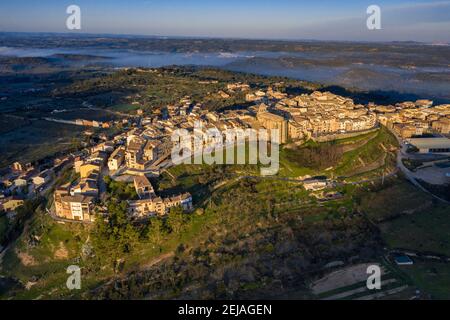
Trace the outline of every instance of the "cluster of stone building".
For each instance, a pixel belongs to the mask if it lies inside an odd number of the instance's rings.
[[[56,215],[60,218],[71,220],[80,221],[94,221],[94,204],[95,198],[91,196],[87,196],[80,194],[76,194],[71,191],[70,184],[66,184],[62,186],[55,190],[54,195],[54,199],[55,211]]]
[[[87,154],[74,158],[74,171],[79,174],[79,178],[76,182],[63,185],[56,189],[54,193],[55,213],[57,217],[69,220],[82,221],[93,221],[95,217],[94,210],[101,194],[100,187],[102,172],[106,170],[110,176],[122,170],[126,174],[134,176],[134,183],[140,199],[136,201],[129,201],[129,214],[136,218],[141,218],[156,215],[165,215],[173,206],[180,206],[189,211],[192,207],[192,196],[187,193],[172,197],[164,198],[156,196],[150,183],[146,176],[150,171],[159,175],[159,171],[151,167],[157,159],[160,152],[164,151],[161,141],[155,139],[155,137],[162,137],[163,133],[158,131],[164,127],[144,125],[136,126],[130,130],[116,136],[112,139],[98,144],[88,150]]]
[[[377,124],[377,115],[368,108],[362,105],[354,104],[352,99],[346,98],[327,92],[323,92],[316,91],[309,95],[305,94],[289,98],[286,94],[274,91],[270,87],[267,93],[261,90],[247,96],[247,100],[252,101],[256,101],[260,104],[256,106],[245,116],[248,123],[253,127],[260,125],[268,129],[280,129],[280,143],[285,143],[289,140],[305,140],[320,136],[343,133],[363,131],[373,129]]]
[[[160,142],[156,140],[148,139],[141,136],[131,135],[127,137],[127,146],[125,154],[125,159],[127,167],[131,169],[144,170],[157,158],[157,147],[159,146]]]
[[[128,148],[124,151],[128,166],[143,169],[146,162],[144,156],[147,142],[150,154],[155,148],[154,142],[139,138],[139,136],[160,137],[168,137],[175,129],[182,129],[193,130],[195,123],[201,123],[204,129],[216,128],[221,131],[229,129],[262,128],[280,130],[280,142],[285,143],[290,139],[294,140],[307,139],[312,137],[331,134],[362,131],[374,128],[377,124],[377,115],[366,107],[362,105],[355,105],[351,99],[341,97],[328,92],[315,92],[310,95],[305,94],[293,97],[289,97],[285,94],[269,88],[266,92],[261,90],[247,93],[246,100],[255,102],[254,106],[243,110],[230,110],[220,113],[202,109],[200,104],[192,104],[189,97],[183,98],[179,104],[168,106],[161,114],[156,113],[153,117],[144,118],[142,124],[145,129],[138,133],[133,133],[134,137],[128,139]],[[235,90],[250,91],[249,86],[241,83],[227,85],[229,90]]]
[[[57,188],[54,193],[55,215],[64,219],[82,221],[93,221],[94,217],[94,205],[99,196],[99,184],[101,177],[101,173],[106,163],[109,154],[114,146],[110,143],[102,143],[90,149],[89,156],[83,158],[79,157],[75,159],[74,164],[75,173],[79,173],[80,177],[75,183],[68,183]]]
[[[140,200],[128,200],[128,211],[131,217],[138,219],[147,218],[153,216],[163,216],[169,213],[170,208],[180,206],[186,211],[191,211],[193,207],[191,194],[185,193],[175,196],[164,198],[157,196],[149,180],[144,176],[136,176],[134,179],[134,185]],[[94,212],[96,195],[89,195],[80,191],[75,189],[69,184],[65,184],[57,189],[54,194],[55,210],[57,216],[64,219],[79,221],[93,221],[95,217]]]
[[[2,175],[0,182],[0,212],[5,211],[12,214],[17,208],[23,205],[26,199],[31,198],[45,191],[58,173],[70,163],[71,157],[67,155],[66,157],[54,159],[35,166],[30,163],[24,164],[24,165],[18,162],[13,163],[8,171]]]
[[[190,193],[185,193],[175,196],[164,198],[157,196],[149,180],[144,176],[136,176],[134,179],[134,184],[136,192],[139,196],[139,200],[132,200],[128,201],[129,212],[132,217],[137,218],[143,218],[151,216],[163,216],[169,213],[171,207],[182,207],[184,211],[191,211],[193,208],[192,201],[192,197]]]
[[[368,106],[378,114],[379,121],[384,125],[391,128],[401,137],[405,139],[430,133],[438,133],[444,135],[450,135],[450,104],[440,105],[432,107],[433,102],[428,100],[419,100],[415,102],[404,102],[388,106]]]
[[[168,106],[142,119],[140,128],[127,133],[127,142],[125,148],[117,154],[110,169],[117,168],[119,163],[138,170],[143,170],[167,153],[171,145],[167,140],[171,133],[178,129],[194,130],[195,123],[201,123],[204,130],[215,128],[223,132],[228,129],[264,128],[269,129],[279,129],[281,143],[285,143],[291,140],[307,140],[312,138],[367,131],[375,128],[381,123],[385,125],[392,125],[402,131],[402,136],[407,136],[408,129],[414,126],[414,134],[420,134],[432,130],[440,133],[447,134],[449,130],[449,107],[445,105],[432,107],[432,102],[425,100],[401,103],[394,106],[380,106],[372,104],[367,105],[355,104],[353,100],[327,92],[316,91],[310,94],[290,96],[270,87],[266,90],[260,90],[252,91],[249,85],[242,83],[232,83],[227,85],[228,92],[242,91],[246,93],[246,100],[255,103],[251,108],[228,110],[220,113],[203,109],[201,104],[192,104],[190,97],[185,97],[176,104]],[[275,88],[283,84],[274,84]]]
[[[11,170],[7,174],[3,176],[1,182],[7,189],[2,191],[12,191],[20,194],[25,188],[28,189],[28,193],[36,192],[39,188],[43,187],[55,177],[55,173],[59,172],[62,168],[70,162],[70,156],[62,158],[58,158],[48,164],[42,165],[43,169],[34,166],[30,163],[23,165],[17,161],[11,166]]]
[[[16,196],[8,196],[10,197],[5,197],[1,199],[0,200],[0,211],[2,212],[13,213],[17,208],[21,207],[24,203],[24,199],[20,197]]]
[[[405,102],[386,106],[371,104],[367,106],[355,104],[353,100],[330,93],[316,91],[309,95],[305,94],[293,97],[289,97],[281,93],[276,93],[270,89],[266,92],[260,90],[247,95],[247,100],[261,103],[261,106],[257,107],[256,118],[257,122],[267,128],[277,128],[281,130],[281,141],[285,142],[289,139],[307,139],[325,135],[364,131],[376,127],[380,123],[393,129],[403,138],[409,138],[413,136],[418,136],[428,133],[436,133],[444,135],[450,135],[450,105],[443,105],[433,106],[433,102],[428,100],[418,100],[414,102]]]
[[[101,128],[106,129],[111,127],[111,124],[108,122],[104,122],[92,120],[78,119],[76,119],[75,122],[76,125],[90,127],[97,128]]]
[[[450,133],[450,105],[432,106],[433,102],[426,100],[419,100],[415,102],[406,102],[388,106],[354,104],[353,100],[330,93],[316,91],[310,94],[290,96],[271,87],[266,90],[253,90],[246,83],[232,83],[227,85],[227,95],[240,91],[246,94],[246,100],[253,103],[253,107],[216,112],[204,109],[200,103],[193,103],[190,97],[186,96],[176,104],[155,110],[149,115],[138,109],[138,116],[128,130],[91,148],[86,156],[74,158],[74,168],[80,175],[80,179],[74,184],[62,186],[55,191],[56,216],[72,220],[92,220],[94,205],[100,195],[99,184],[103,170],[109,170],[109,174],[128,174],[133,176],[135,187],[140,199],[128,202],[130,214],[138,218],[154,215],[164,215],[174,206],[181,206],[186,210],[192,209],[192,196],[186,193],[175,197],[163,198],[157,196],[146,176],[157,175],[165,165],[170,164],[171,134],[178,129],[193,131],[196,124],[201,123],[205,130],[212,128],[220,130],[254,128],[279,129],[280,143],[355,132],[363,132],[377,127],[379,123],[392,128],[403,138],[419,135],[429,132],[437,132],[445,135]],[[27,183],[42,185],[52,179],[52,168],[31,177],[24,177]],[[17,176],[17,184],[21,183],[22,176]],[[23,170],[22,175],[29,174],[30,170]],[[273,84],[275,88],[283,84]]]

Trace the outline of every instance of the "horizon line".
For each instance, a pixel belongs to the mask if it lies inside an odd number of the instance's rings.
[[[262,41],[285,42],[326,42],[349,43],[376,43],[380,44],[385,43],[385,44],[392,43],[410,43],[428,45],[439,43],[450,45],[450,42],[441,42],[437,41],[429,42],[413,40],[392,40],[388,41],[384,40],[374,40],[370,41],[358,40],[332,40],[300,38],[280,38],[246,37],[232,37],[210,36],[204,36],[192,35],[188,36],[174,35],[150,35],[126,33],[101,33],[79,32],[36,31],[4,31],[0,30],[0,34],[25,34],[38,35],[47,34],[67,36],[94,36],[117,37],[155,38],[159,38],[161,40],[165,38],[170,39],[197,40],[228,40],[251,41]]]

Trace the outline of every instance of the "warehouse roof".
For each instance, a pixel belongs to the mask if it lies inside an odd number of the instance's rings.
[[[441,137],[436,137],[432,138],[413,138],[409,139],[409,143],[420,149],[443,149],[450,148],[450,139],[445,138]]]

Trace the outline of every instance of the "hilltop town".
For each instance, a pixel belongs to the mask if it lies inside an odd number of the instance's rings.
[[[173,301],[174,308],[164,302],[164,315],[205,316],[271,315],[288,308],[276,308],[276,301],[291,300],[297,312],[301,300],[450,300],[450,32],[450,1],[386,1],[376,4],[345,3],[293,1],[271,3],[184,1],[166,3],[161,1],[96,1],[56,5],[56,1],[26,1],[0,2],[0,209],[0,300],[118,300]]]
[[[152,110],[139,109],[135,115],[130,115],[126,121],[131,124],[128,129],[74,154],[54,159],[53,164],[42,171],[30,164],[13,163],[9,173],[3,176],[3,190],[2,209],[13,212],[25,199],[37,194],[43,194],[52,187],[56,188],[52,213],[54,217],[67,220],[94,221],[96,204],[100,206],[106,192],[104,178],[108,176],[115,180],[133,183],[140,199],[128,201],[130,216],[139,218],[167,214],[172,206],[181,206],[188,211],[193,209],[194,194],[184,193],[165,198],[156,195],[148,178],[157,178],[165,170],[173,165],[170,160],[171,141],[170,136],[177,128],[192,131],[195,123],[200,123],[206,128],[216,128],[220,130],[256,128],[279,129],[281,144],[293,144],[300,146],[310,140],[321,142],[356,136],[375,130],[381,125],[390,129],[403,140],[426,134],[438,135],[439,148],[429,152],[445,155],[450,153],[450,142],[445,136],[450,135],[450,105],[433,106],[433,102],[426,100],[399,103],[387,106],[371,103],[367,105],[357,104],[351,99],[327,92],[315,91],[309,94],[289,95],[278,89],[283,87],[283,83],[275,83],[265,90],[252,87],[245,83],[229,83],[216,94],[226,100],[237,93],[245,95],[245,100],[251,106],[221,112],[204,109],[201,102],[194,103],[188,95],[177,103]],[[59,173],[64,168],[73,168],[79,179],[61,185],[54,185]],[[110,124],[77,120],[76,125],[106,127]],[[139,106],[139,95],[136,99],[132,104]]]
[[[426,229],[404,220],[410,217],[419,224],[432,223],[420,220],[424,211],[443,220],[448,209],[450,106],[423,99],[387,104],[368,102],[288,79],[251,77],[247,75],[223,74],[209,70],[196,72],[168,69],[127,69],[101,79],[88,80],[60,90],[80,103],[80,111],[69,121],[64,111],[51,113],[51,117],[36,120],[80,131],[79,142],[71,144],[68,149],[32,162],[17,161],[2,172],[0,229],[5,247],[2,265],[8,264],[8,276],[21,281],[12,294],[66,298],[74,293],[64,291],[58,277],[65,277],[65,264],[79,263],[90,284],[81,294],[88,298],[101,292],[104,297],[167,297],[216,297],[220,298],[266,296],[285,288],[298,290],[300,282],[312,283],[312,289],[300,287],[318,297],[324,296],[313,285],[323,274],[341,267],[350,271],[372,260],[380,261],[387,255],[391,267],[399,266],[403,260],[396,260],[397,252],[410,256],[404,247],[419,250],[424,243],[414,236]],[[280,168],[276,175],[266,177],[260,173],[261,163],[239,165],[175,164],[172,160],[173,134],[181,129],[194,134],[199,123],[205,129],[216,129],[223,134],[232,129],[278,129],[280,146]],[[403,294],[415,294],[414,286],[393,274],[393,284],[382,293],[394,297]],[[105,102],[104,92],[121,92],[120,108],[101,108],[90,95],[96,96],[99,90]],[[113,117],[107,120],[89,120],[89,113],[106,112]],[[420,235],[431,250],[436,248],[434,235]],[[128,274],[135,271],[150,284],[148,289]],[[215,141],[205,137],[202,141],[205,150],[217,146]],[[240,282],[221,280],[236,272]],[[99,280],[118,277],[125,285]],[[177,284],[167,281],[167,277],[181,279]],[[295,270],[286,267],[286,260],[296,266]]]

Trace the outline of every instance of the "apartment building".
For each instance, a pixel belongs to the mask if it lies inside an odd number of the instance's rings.
[[[92,197],[97,198],[99,195],[98,181],[100,172],[96,171],[92,171],[87,177],[83,178],[80,179],[78,183],[74,186],[70,188],[70,193],[72,196],[77,195],[91,196]]]
[[[101,164],[99,163],[83,163],[85,164],[81,165],[79,170],[81,178],[87,178],[93,172],[100,172],[101,170]]]
[[[65,185],[55,190],[54,197],[55,210],[56,216],[60,217],[60,218],[78,221],[94,221],[94,198],[89,196],[80,195],[76,195],[72,196],[69,191],[69,185]]]
[[[153,140],[147,140],[144,147],[143,152],[143,160],[146,161],[151,162],[156,160],[157,158],[158,151],[158,147],[161,143],[159,141]]]
[[[143,176],[137,176],[135,177],[134,178],[134,185],[136,192],[138,195],[140,199],[151,198],[157,197],[154,191],[154,189],[147,177]]]
[[[144,138],[138,137],[133,137],[129,142],[127,147],[125,159],[126,159],[126,163],[127,167],[133,169],[144,170],[145,168],[145,164],[143,159],[144,151],[144,147],[146,142]]]
[[[401,138],[406,139],[410,138],[414,136],[419,136],[424,134],[428,132],[428,127],[426,126],[421,125],[412,121],[405,123],[394,123],[392,127],[393,129]]]
[[[450,134],[450,118],[446,117],[448,118],[442,118],[436,121],[432,122],[432,129],[442,134]]]
[[[142,218],[150,216],[162,216],[167,214],[172,207],[181,206],[186,211],[191,211],[193,208],[191,194],[187,193],[172,197],[164,198],[159,197],[155,194],[154,189],[149,180],[145,177],[140,176],[134,178],[134,184],[136,192],[140,199],[135,201],[128,201],[129,208],[128,210],[130,215],[136,218]]]
[[[119,147],[112,153],[108,160],[108,169],[111,171],[116,171],[121,167],[124,162],[125,158],[125,152],[124,148],[120,147]]]
[[[170,208],[180,206],[187,212],[191,211],[193,208],[192,201],[192,197],[190,193],[185,193],[180,195],[163,199],[164,198],[158,197],[146,199],[142,199],[134,201],[128,201],[129,209],[129,213],[132,217],[137,218],[141,218],[153,216],[163,216],[169,213]]]
[[[0,211],[4,211],[9,212],[14,211],[18,208],[22,206],[24,204],[24,200],[23,199],[18,197],[12,196],[13,197],[8,197],[1,200],[0,203]]]

